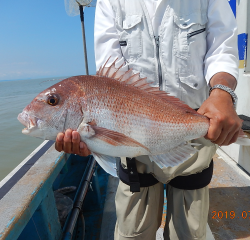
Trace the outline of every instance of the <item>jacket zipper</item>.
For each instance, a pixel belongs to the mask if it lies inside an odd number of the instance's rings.
[[[187,34],[187,38],[189,38],[200,33],[204,32],[206,29],[207,28],[203,28],[203,29],[198,30],[191,33]]]
[[[159,82],[159,89],[162,90],[163,90],[162,85],[162,72],[160,60],[159,55],[159,36],[155,37],[157,36],[154,36],[156,45],[156,54],[158,66],[158,70]]]

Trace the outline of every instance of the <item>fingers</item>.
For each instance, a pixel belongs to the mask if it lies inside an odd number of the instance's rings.
[[[55,147],[56,150],[60,152],[63,151],[66,153],[72,154],[76,154],[82,156],[87,156],[91,154],[91,151],[90,151],[85,143],[80,141],[80,136],[78,132],[76,131],[72,131],[71,129],[67,129],[65,133],[58,133],[56,140]]]
[[[55,144],[55,149],[60,152],[63,151],[63,147],[64,143],[63,141],[64,137],[64,134],[62,133],[58,133]]]
[[[216,142],[217,140],[220,136],[222,132],[222,126],[218,120],[216,116],[212,119],[210,119],[210,124],[207,135],[205,137],[214,143],[215,143],[219,144]]]
[[[71,144],[72,149],[72,153],[79,155],[80,153],[80,136],[78,132],[74,131],[72,131],[72,146]]]
[[[242,125],[236,118],[236,121],[231,123],[232,125],[226,129],[225,133],[225,137],[220,139],[220,138],[216,141],[219,141],[219,145],[221,146],[226,145],[230,145],[230,144],[235,142],[237,139],[242,126]]]
[[[240,131],[232,131],[228,132],[228,130],[224,130],[222,129],[221,133],[217,139],[210,139],[213,143],[218,144],[220,146],[228,145],[236,141],[238,136],[238,132]]]
[[[214,119],[210,119],[210,126],[207,134],[205,137],[214,143],[217,144],[221,146],[226,145],[228,145],[236,141],[238,137],[238,135],[242,125],[240,119],[238,119],[238,115],[237,117],[229,119],[227,119],[219,118],[219,120],[215,118]]]
[[[72,134],[72,153],[82,156],[87,156],[91,154],[90,150],[88,149],[86,144],[84,142],[80,142],[80,136],[78,132],[77,131],[73,131]]]
[[[71,129],[67,129],[65,133],[64,140],[64,146],[63,146],[65,154],[66,153],[73,153],[72,148],[72,131]]]
[[[239,132],[241,131],[237,132],[236,132],[229,142],[228,145],[232,144],[232,143],[236,142],[239,135]],[[225,145],[227,145],[226,143]]]
[[[80,142],[80,154],[78,155],[83,156],[87,156],[91,154],[91,152],[87,147],[87,146],[84,142]]]

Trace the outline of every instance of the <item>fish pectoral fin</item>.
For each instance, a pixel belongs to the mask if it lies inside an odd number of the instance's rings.
[[[135,140],[121,133],[104,128],[96,126],[91,126],[95,133],[94,137],[95,137],[111,145],[116,146],[124,146],[137,147],[141,147],[149,151],[147,147]]]
[[[119,177],[117,175],[117,166],[116,161],[117,163],[117,159],[118,158],[105,155],[94,153],[92,153],[93,156],[100,166],[108,173],[115,177]]]
[[[192,147],[192,145],[197,146],[197,144],[189,143],[185,142],[187,143],[183,143],[175,148],[166,153],[159,155],[149,155],[149,157],[151,161],[156,163],[160,168],[164,168],[177,166],[179,165],[193,156],[198,151],[197,149]]]
[[[149,151],[149,149],[142,144],[135,140],[121,133],[104,128],[96,126],[95,124],[91,125],[88,123],[82,122],[79,126],[77,130],[83,138],[90,138],[94,137],[107,143],[114,146],[126,146],[137,147],[141,147]]]
[[[85,138],[90,138],[94,136],[95,134],[95,130],[94,132],[93,126],[90,125],[90,124],[83,122],[78,126],[77,132],[81,133],[81,136]]]

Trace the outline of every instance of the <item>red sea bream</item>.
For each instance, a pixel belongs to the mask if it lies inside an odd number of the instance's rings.
[[[79,132],[81,140],[85,142],[98,162],[105,170],[113,175],[116,175],[115,168],[116,157],[134,157],[142,155],[149,155],[150,160],[155,162],[161,167],[175,166],[188,159],[197,150],[187,141],[202,137],[207,133],[209,126],[209,122],[208,118],[199,114],[176,98],[169,95],[148,84],[145,79],[141,79],[138,74],[133,75],[131,70],[125,73],[114,67],[115,63],[108,67],[104,67],[94,76],[77,76],[68,78],[56,84],[40,93],[18,116],[18,120],[27,127],[23,131],[24,134],[50,140],[55,140],[58,133],[70,128]]]

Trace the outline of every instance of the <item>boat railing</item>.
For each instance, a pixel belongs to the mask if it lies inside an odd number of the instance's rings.
[[[69,156],[64,153],[60,153],[55,150],[52,141],[45,141],[36,149],[22,162],[4,179],[0,183],[0,239],[12,240],[17,239],[30,220],[35,211],[40,207],[42,213],[40,217],[47,220],[42,224],[51,224],[46,229],[51,232],[47,236],[60,236],[62,231],[59,220],[56,223],[53,215],[58,215],[57,211],[53,191],[51,186],[65,164]],[[45,204],[50,207],[46,211],[42,211]],[[52,225],[51,219],[54,221]],[[59,239],[57,237],[53,239]]]

